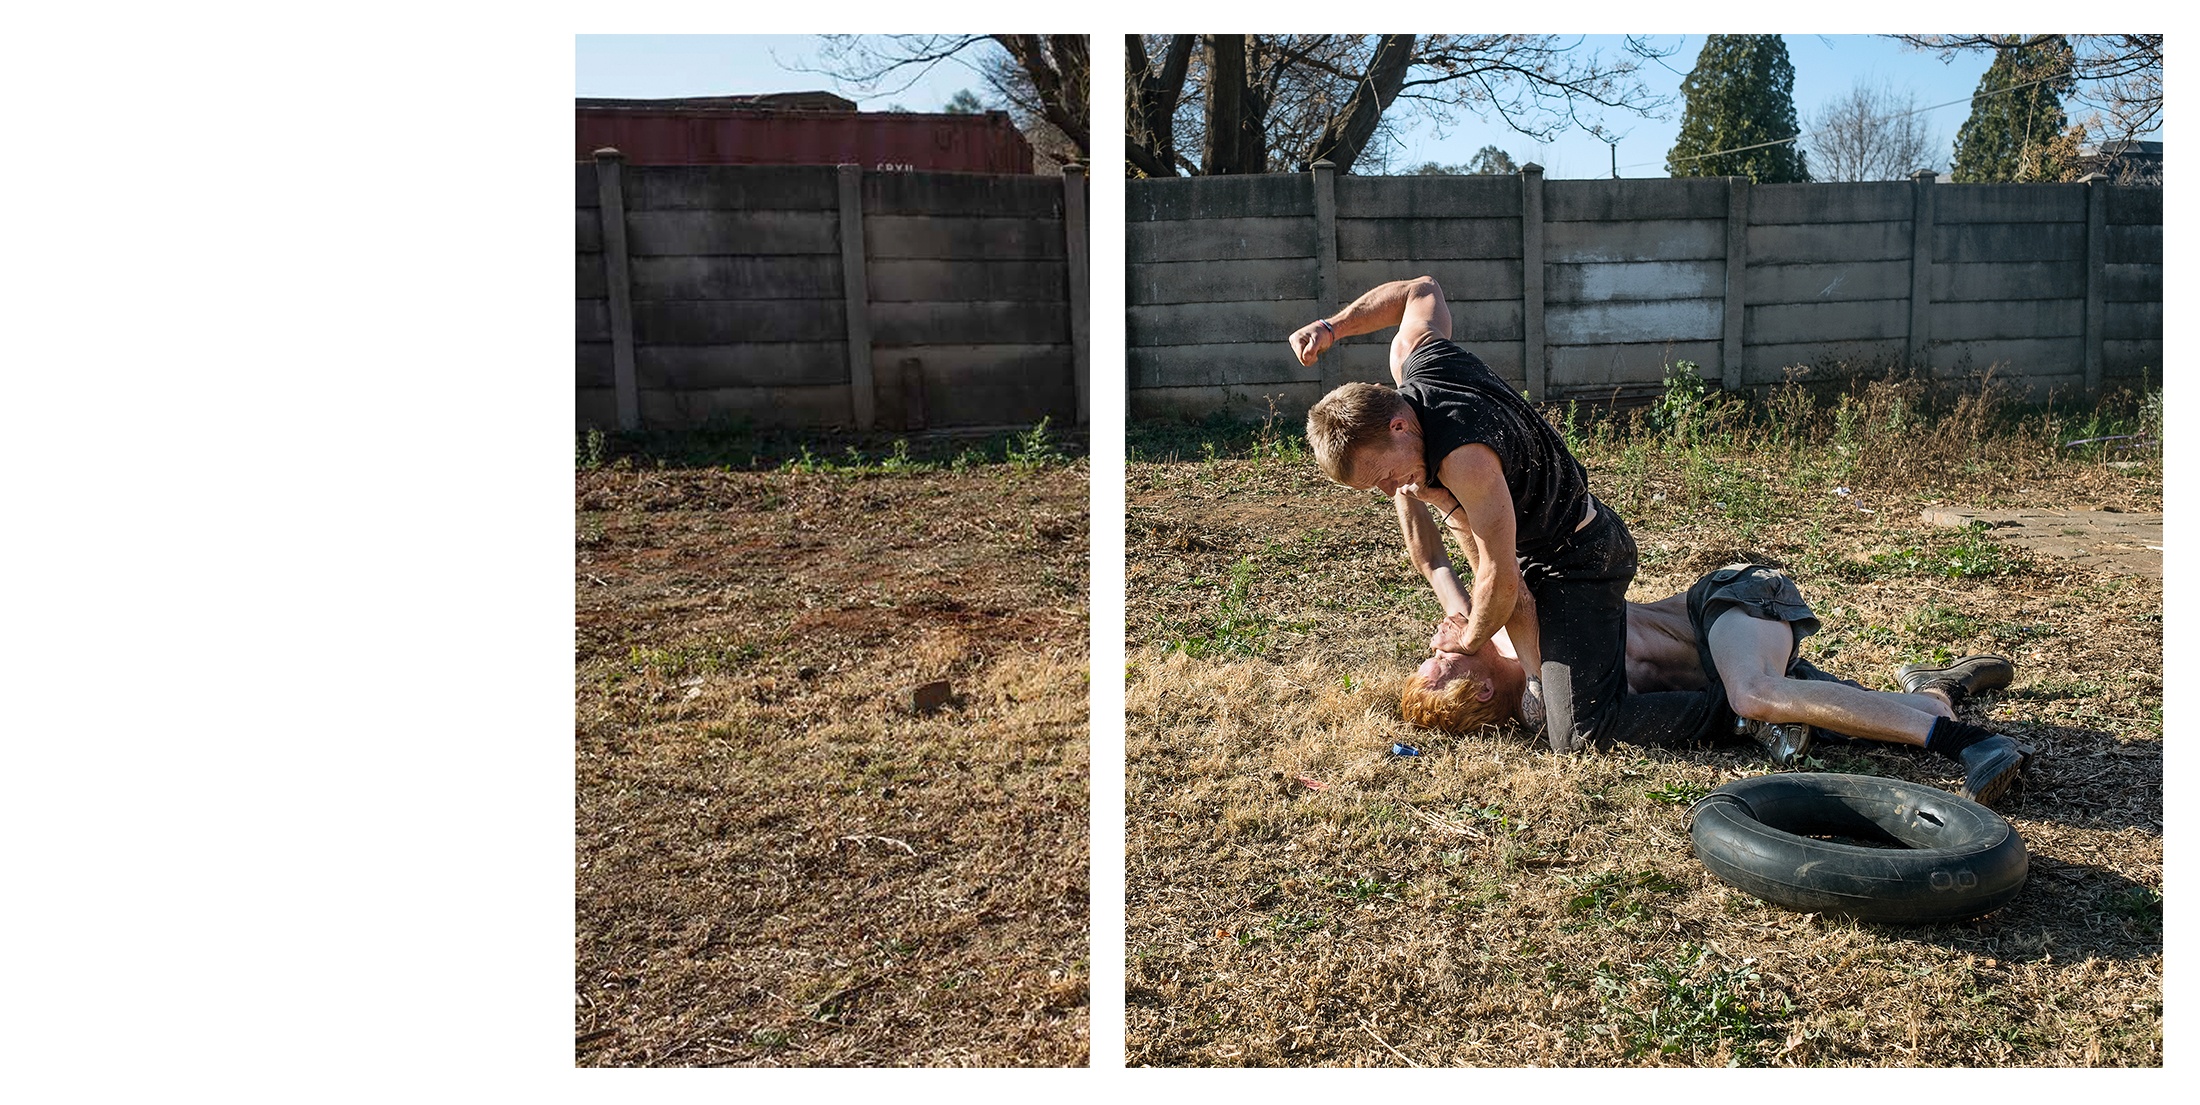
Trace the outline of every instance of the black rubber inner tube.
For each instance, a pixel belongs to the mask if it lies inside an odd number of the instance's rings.
[[[2009,822],[1975,802],[1935,788],[1883,778],[1845,774],[1781,773],[1727,783],[1691,806],[1690,832],[1696,855],[1717,878],[1763,899],[1798,911],[1826,913],[1891,924],[1929,924],[1965,920],[2000,908],[2019,892],[2028,872],[2028,852]]]

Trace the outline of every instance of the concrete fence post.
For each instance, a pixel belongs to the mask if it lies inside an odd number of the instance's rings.
[[[851,417],[857,430],[867,432],[874,428],[876,400],[872,363],[872,345],[868,314],[868,290],[861,191],[861,165],[844,163],[837,165],[840,244],[844,281],[845,319]]]
[[[1338,255],[1335,192],[1335,164],[1325,159],[1314,162],[1311,167],[1314,191],[1315,241],[1319,299],[1316,316],[1325,317],[1343,304]],[[1346,382],[1342,352],[1316,362],[1321,391],[1325,394]]]
[[[599,192],[599,214],[607,292],[607,310],[613,358],[613,380],[617,419],[620,430],[633,431],[641,429],[635,362],[635,350],[629,262],[623,200],[623,152],[607,147],[593,151]]]
[[[1907,345],[1908,367],[1914,369],[1929,367],[1930,318],[1933,253],[1934,200],[1937,177],[1933,170],[1927,169],[1913,173],[1913,231],[1909,329]]]
[[[2107,249],[2106,199],[2110,177],[2096,172],[2081,179],[2087,186],[2087,241],[2084,320],[2084,385],[2088,395],[2098,397],[2102,388],[2105,328],[2105,270]]]
[[[1751,179],[1741,176],[1730,176],[1728,180],[1729,188],[1726,236],[1726,274],[1724,298],[1724,325],[1721,378],[1723,387],[1729,391],[1739,391],[1744,385],[1747,247],[1747,232]]]
[[[1551,402],[1545,342],[1544,263],[1544,168],[1529,162],[1520,168],[1522,191],[1522,269],[1523,377],[1527,396],[1535,402]]]
[[[1087,170],[1083,164],[1070,163],[1063,166],[1064,227],[1070,338],[1072,348],[1074,385],[1076,390],[1078,425],[1088,425],[1090,420],[1089,389],[1090,358],[1089,341],[1090,305]]]

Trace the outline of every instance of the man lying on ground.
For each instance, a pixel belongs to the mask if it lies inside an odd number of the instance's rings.
[[[2012,663],[2000,656],[1972,655],[1942,666],[1907,665],[1899,673],[1905,693],[1875,692],[1825,673],[1799,655],[1799,642],[1820,627],[1792,578],[1768,565],[1742,563],[1709,572],[1687,591],[1649,604],[1627,604],[1626,675],[1632,691],[1701,691],[1727,721],[1710,727],[1751,734],[1784,767],[1797,762],[1808,749],[1812,727],[1846,737],[1919,747],[1955,759],[1966,771],[1960,794],[1985,804],[1998,798],[2019,776],[2030,755],[2009,737],[1957,720],[1954,709],[1970,694],[2006,686],[2014,675]],[[1523,664],[1535,663],[1532,647],[1516,649],[1509,635],[1472,654],[1457,649],[1466,620],[1454,612],[1439,624],[1431,641],[1432,655],[1409,680],[1400,705],[1407,721],[1459,733],[1487,724],[1531,718],[1540,706],[1528,692]]]

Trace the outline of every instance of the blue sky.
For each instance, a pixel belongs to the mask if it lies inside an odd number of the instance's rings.
[[[883,110],[894,103],[913,111],[938,111],[956,91],[966,88],[985,99],[985,83],[957,58],[943,63],[905,90],[868,93],[845,86],[820,73],[799,71],[798,66],[818,66],[820,40],[815,35],[576,35],[576,95],[586,97],[662,97],[817,90],[830,91],[856,101],[863,110]]]
[[[1960,54],[1944,65],[1934,54],[1912,50],[1893,40],[1871,35],[1785,35],[1788,53],[1795,70],[1794,98],[1799,122],[1806,124],[1824,105],[1845,97],[1859,81],[1888,84],[1897,94],[1913,93],[1918,107],[1961,101],[1923,114],[1929,130],[1939,139],[1938,168],[1947,169],[1955,135],[1969,112],[1968,100],[1991,61],[1984,55]],[[1553,178],[1609,177],[1615,152],[1601,140],[1577,131],[1543,147],[1505,126],[1462,116],[1440,140],[1429,127],[1417,128],[1393,157],[1402,170],[1427,162],[1466,163],[1484,144],[1498,145],[1521,163],[1535,161]],[[1621,177],[1665,177],[1664,159],[1678,132],[1681,104],[1678,89],[1705,42],[1702,35],[1648,36],[1660,48],[1679,46],[1670,57],[1646,63],[1641,77],[1653,92],[1673,99],[1660,120],[1614,112],[1606,118],[1611,132],[1620,137],[1616,153]],[[1584,36],[1583,48],[1619,54],[1621,36]]]
[[[960,88],[987,97],[983,81],[959,61],[943,62],[911,87],[867,93],[797,67],[818,62],[818,39],[808,35],[576,35],[576,96],[647,97],[822,89],[855,99],[865,110],[881,110],[894,103],[915,111],[936,111]],[[1990,60],[1982,54],[1958,54],[1950,63],[1882,37],[1866,35],[1787,35],[1786,40],[1796,75],[1794,94],[1799,120],[1806,122],[1826,104],[1846,96],[1859,81],[1888,84],[1897,94],[1910,93],[1919,108],[1945,105],[1923,113],[1938,140],[1937,168],[1947,169],[1956,132],[1968,113],[1968,100]],[[1552,179],[1610,176],[1614,151],[1600,139],[1576,131],[1542,147],[1501,124],[1461,115],[1442,130],[1417,123],[1391,149],[1394,171],[1407,171],[1423,162],[1465,163],[1485,144],[1498,145],[1519,162],[1540,163]],[[1669,58],[1647,64],[1642,75],[1653,92],[1673,99],[1660,120],[1614,112],[1605,121],[1619,138],[1616,154],[1621,177],[1665,176],[1664,157],[1678,131],[1680,83],[1703,45],[1702,35],[1651,36],[1661,46],[1679,47]],[[1584,36],[1581,48],[1619,51],[1620,36]]]

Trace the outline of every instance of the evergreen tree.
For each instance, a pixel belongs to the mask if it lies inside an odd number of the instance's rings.
[[[2076,140],[2063,132],[2067,121],[2061,99],[2075,88],[2070,45],[2062,35],[2028,40],[2008,35],[1973,96],[1971,113],[1957,136],[1952,171],[1953,180],[1966,183],[2050,181],[2059,179],[2075,151]]]
[[[1493,145],[1484,145],[1468,163],[1448,165],[1432,161],[1425,162],[1407,175],[1508,175],[1517,173],[1520,169],[1507,152]]]
[[[1485,145],[1475,155],[1466,168],[1466,173],[1478,175],[1509,175],[1519,172],[1517,165],[1507,152],[1493,145]]]
[[[1804,154],[1793,140],[1799,133],[1793,99],[1794,71],[1780,35],[1710,35],[1682,86],[1685,106],[1677,141],[1668,155],[1667,168],[1672,176],[1743,176],[1760,183],[1809,181]]]

